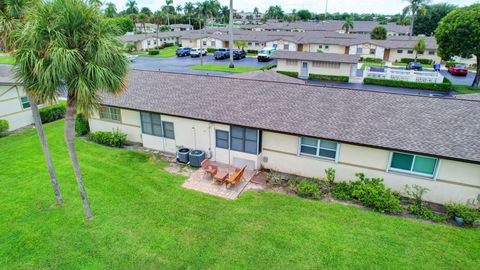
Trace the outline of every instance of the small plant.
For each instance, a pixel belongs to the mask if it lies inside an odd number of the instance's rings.
[[[320,198],[320,193],[318,184],[315,180],[309,179],[304,179],[297,184],[297,191],[299,196],[307,198],[313,198],[317,199]]]
[[[82,136],[87,135],[90,131],[88,120],[83,114],[78,114],[77,117],[75,127],[77,137],[78,136]]]
[[[281,174],[279,174],[274,171],[270,171],[267,175],[267,179],[269,184],[273,186],[280,186],[284,185],[286,181],[279,175]]]
[[[151,56],[155,55],[159,55],[160,53],[160,51],[158,50],[149,50],[148,53],[148,55],[153,55]]]
[[[455,217],[463,219],[464,224],[470,226],[474,225],[476,222],[480,222],[480,210],[470,205],[466,205],[458,203],[446,203],[445,207],[447,214],[450,218],[455,218]]]
[[[4,119],[0,119],[0,137],[1,137],[5,136],[9,128],[9,123],[8,121]]]
[[[118,131],[110,132],[105,132],[101,131],[93,132],[88,134],[88,139],[94,142],[105,145],[115,147],[121,147],[125,144],[127,135],[117,130]]]
[[[423,216],[423,213],[427,207],[423,205],[423,197],[429,190],[430,189],[417,185],[413,184],[415,185],[409,186],[410,185],[405,185],[404,189],[405,191],[405,195],[410,198],[413,199],[413,204],[409,209],[412,214],[416,215]]]

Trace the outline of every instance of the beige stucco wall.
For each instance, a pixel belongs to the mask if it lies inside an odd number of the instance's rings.
[[[297,60],[296,65],[287,65],[287,60],[283,59],[277,59],[277,70],[281,71],[285,71],[298,72],[300,74],[302,66],[302,62],[308,62],[308,70],[309,74],[333,75],[338,76],[350,76],[352,64],[341,63],[339,68],[314,67],[311,61],[307,61]]]
[[[416,184],[429,188],[430,192],[425,196],[426,200],[439,203],[454,201],[464,202],[468,199],[475,198],[480,194],[480,165],[441,159],[438,176],[436,181],[430,178],[395,172],[387,172],[390,151],[380,149],[341,143],[337,162],[324,159],[297,155],[299,140],[298,136],[288,135],[270,132],[263,132],[263,158],[262,167],[288,173],[309,177],[324,177],[324,170],[328,168],[336,168],[337,181],[344,181],[354,179],[357,172],[363,172],[369,177],[376,177],[383,178],[386,186],[401,192],[406,184]]]
[[[403,58],[415,58],[415,51],[412,50],[414,49],[409,48],[405,48],[403,49],[391,49],[390,52],[390,56],[388,61],[392,62],[399,61]],[[437,54],[437,50],[426,50],[423,55],[418,55],[418,58],[423,59],[430,59],[436,62],[436,63],[440,63],[441,59]],[[428,51],[435,51],[435,55],[430,55]],[[408,53],[409,49],[413,51],[412,55]],[[402,50],[402,53],[398,53],[398,50]]]
[[[0,85],[0,119],[8,120],[9,124],[9,131],[11,131],[33,124],[33,117],[30,108],[23,109],[21,102],[21,97],[26,96],[22,88],[18,86],[6,85]]]
[[[109,132],[117,130],[127,134],[127,140],[133,142],[142,142],[142,135],[140,121],[140,112],[131,110],[120,109],[121,118],[120,122],[115,121],[111,121],[100,119],[98,113],[93,113],[89,120],[90,129],[92,132],[99,131],[107,131]]]
[[[304,44],[303,47],[303,51],[308,52],[318,52],[319,49],[323,52],[326,53],[332,53],[341,54],[345,54],[345,46],[336,45],[328,44],[315,44],[311,43],[313,44]],[[327,50],[324,45],[328,45],[329,47]],[[322,45],[322,49],[319,48],[319,46]]]
[[[288,44],[288,51],[297,51],[297,45],[296,43],[283,40],[274,40],[276,41],[272,41],[266,42],[266,47],[275,47],[275,45],[277,46],[277,50],[285,50],[284,45]]]

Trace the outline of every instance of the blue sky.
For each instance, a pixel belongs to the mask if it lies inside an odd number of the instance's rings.
[[[328,12],[346,12],[369,13],[376,13],[391,14],[400,13],[407,4],[404,0],[328,0],[329,2]],[[234,0],[234,8],[238,10],[252,11],[256,5],[262,13],[271,5],[281,5],[285,11],[289,12],[293,9],[300,9],[304,8],[317,13],[324,12],[326,0],[265,0],[261,1],[257,0]],[[165,0],[136,0],[140,7],[146,6],[153,10],[157,10],[164,4]],[[480,1],[477,0],[433,0],[432,3],[446,2],[462,6],[463,5],[469,5]],[[116,4],[118,11],[123,10],[125,7],[126,0],[104,0]],[[174,0],[174,5],[182,5],[188,0]],[[228,5],[229,0],[219,0],[223,5]],[[199,0],[191,0],[191,2],[195,2]]]

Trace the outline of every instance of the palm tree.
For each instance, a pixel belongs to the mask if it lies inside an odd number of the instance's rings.
[[[189,24],[191,25],[191,16],[194,12],[195,8],[192,2],[186,2],[183,8],[185,15],[187,15],[189,20]]]
[[[116,7],[117,6],[113,3],[110,2],[106,4],[106,7],[104,11],[105,15],[105,16],[110,18],[115,17],[115,16],[117,12]]]
[[[352,19],[351,17],[347,17],[345,20],[345,21],[342,26],[342,30],[344,30],[346,34],[349,34],[352,29],[354,28],[354,24]]]
[[[138,21],[142,26],[144,32],[146,35],[146,24],[149,20],[149,16],[148,15],[144,13],[140,13],[138,16]]]
[[[49,100],[48,95],[43,92],[43,89],[36,88],[34,85],[36,84],[35,65],[31,65],[32,63],[31,59],[34,59],[36,51],[32,49],[35,44],[30,44],[25,38],[28,32],[24,31],[19,31],[14,33],[12,40],[12,45],[16,50],[14,51],[15,61],[14,69],[16,78],[21,81],[25,92],[26,92],[29,100],[36,130],[39,137],[50,178],[56,201],[59,205],[63,204],[63,199],[61,195],[55,170],[53,164],[43,128],[38,107],[39,102],[43,103]],[[25,6],[18,5],[20,1],[16,2],[12,1],[8,3],[2,2],[2,10],[2,14],[8,14],[8,10],[17,12],[13,18],[18,21],[12,25],[18,26],[17,22],[21,22],[25,23],[25,19],[23,15],[25,11]],[[28,3],[33,8],[36,4],[36,2],[32,1]],[[8,7],[9,4],[13,4],[17,8]]]
[[[125,79],[128,69],[128,63],[123,54],[122,47],[108,24],[98,24],[103,17],[98,9],[81,0],[54,0],[43,3],[35,9],[29,22],[24,31],[27,40],[36,45],[33,50],[29,48],[36,57],[28,57],[30,66],[34,66],[37,78],[31,77],[38,89],[55,89],[46,91],[50,98],[54,98],[59,89],[65,89],[67,93],[67,107],[64,134],[76,179],[78,184],[85,213],[87,219],[93,218],[91,212],[75,148],[75,121],[78,110],[88,114],[97,108],[101,92],[116,94],[120,93],[125,87]]]
[[[170,18],[169,14],[170,16],[171,7],[173,3],[173,0],[165,0],[166,5],[164,6],[166,10],[167,18],[167,23],[169,27],[170,25]]]
[[[207,22],[209,18],[213,18],[217,15],[220,8],[220,3],[216,0],[205,0],[202,2],[198,2],[196,3],[197,7],[197,12],[198,16],[204,23],[204,33],[205,33],[207,26]],[[200,41],[200,48],[202,51],[203,47],[203,37]],[[203,57],[201,53],[200,56],[200,64],[203,65]]]
[[[403,11],[403,15],[411,14],[411,18],[410,33],[410,40],[413,35],[413,32],[414,28],[415,18],[418,13],[418,11],[421,11],[424,16],[426,13],[426,8],[427,4],[431,2],[431,0],[403,0],[409,2],[409,5],[404,8]]]
[[[7,1],[3,0],[0,3],[0,46],[7,52],[12,50],[14,46],[14,39],[12,33],[16,30],[21,28],[24,18],[24,13],[27,7],[31,6],[37,2],[34,0],[27,1],[23,0],[11,0]]]
[[[94,7],[100,8],[103,4],[101,0],[89,0],[89,2],[90,4],[96,6]]]
[[[415,50],[415,59],[416,61],[418,57],[418,53],[422,53],[422,55],[424,51],[425,53],[426,47],[425,39],[424,38],[420,38],[415,44],[413,48],[413,50]]]
[[[255,16],[255,18],[258,18],[259,16],[259,11],[258,7],[254,7],[253,12],[253,13]]]
[[[156,25],[156,34],[157,44],[159,41],[159,37],[160,25],[164,23],[164,15],[162,11],[157,11],[152,15],[151,19],[151,23],[152,23]]]
[[[126,4],[126,8],[125,13],[128,14],[137,14],[139,12],[137,4],[138,3],[134,0],[128,0]]]

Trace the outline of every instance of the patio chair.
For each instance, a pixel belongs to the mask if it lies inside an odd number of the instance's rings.
[[[209,163],[211,162],[207,159],[206,159],[201,162],[201,168],[202,168],[204,172],[203,176],[207,175],[206,174],[211,176],[211,178],[215,178],[213,177],[217,174],[218,168],[218,166]]]
[[[232,186],[237,184],[242,180],[244,173],[245,170],[247,166],[246,165],[240,169],[238,168],[235,169],[234,173],[230,174],[225,181],[226,187]]]

